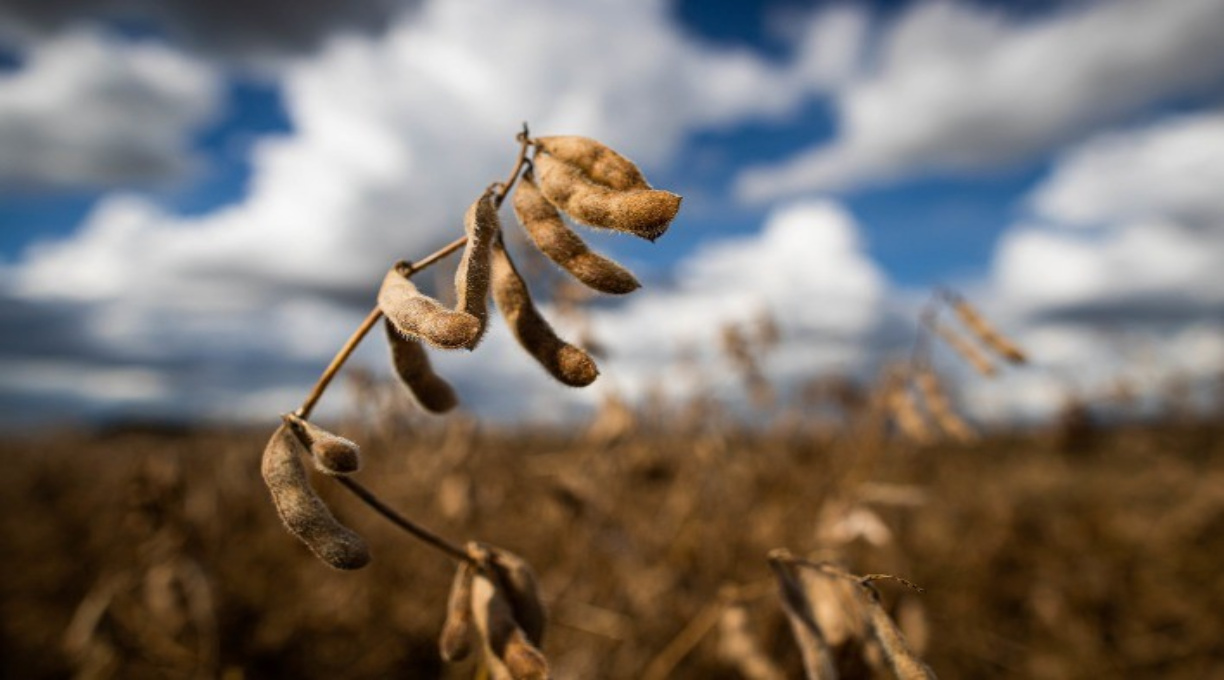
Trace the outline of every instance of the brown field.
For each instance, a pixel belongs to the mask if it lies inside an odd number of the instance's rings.
[[[1186,422],[993,435],[978,444],[916,447],[858,430],[834,434],[797,418],[762,429],[671,428],[639,420],[629,436],[601,437],[536,430],[494,430],[455,418],[337,427],[364,445],[366,467],[357,477],[405,514],[456,542],[478,539],[515,551],[535,566],[552,617],[543,646],[557,677],[636,678],[686,627],[699,634],[725,584],[745,586],[751,633],[788,678],[801,676],[800,658],[780,608],[765,555],[774,548],[838,559],[854,573],[885,572],[906,577],[927,589],[921,596],[897,585],[879,584],[884,598],[930,666],[943,678],[1224,678],[1224,427]],[[375,559],[366,570],[339,573],[322,564],[282,529],[259,475],[259,459],[272,424],[260,431],[166,431],[130,429],[5,440],[0,517],[0,675],[16,678],[91,677],[357,678],[474,676],[475,661],[445,666],[436,649],[454,564],[396,529],[324,478],[313,481],[338,516],[368,539]],[[720,649],[716,625],[679,658],[670,677],[742,678]],[[844,532],[847,516],[866,521],[866,539]]]

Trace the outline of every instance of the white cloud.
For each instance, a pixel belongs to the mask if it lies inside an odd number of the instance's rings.
[[[695,129],[784,113],[811,91],[843,78],[854,62],[865,20],[846,10],[810,18],[801,59],[794,67],[773,64],[749,52],[720,50],[692,40],[673,25],[665,2],[641,3],[483,0],[469,3],[432,2],[394,24],[382,36],[337,36],[319,53],[286,62],[279,75],[293,132],[257,143],[248,193],[241,201],[200,216],[176,216],[135,195],[111,194],[102,200],[74,236],[35,246],[5,272],[9,293],[28,303],[78,306],[82,338],[102,353],[218,361],[227,355],[293,363],[325,362],[364,301],[372,299],[382,271],[400,257],[420,257],[457,235],[465,208],[490,182],[504,179],[518,149],[513,136],[526,119],[536,134],[577,133],[599,138],[642,164],[648,173],[671,162],[686,135]],[[53,104],[60,116],[72,101]],[[122,50],[154,50],[159,48],[123,45]],[[210,394],[232,399],[220,386]],[[320,295],[327,300],[302,313]],[[29,72],[42,73],[35,59]]]
[[[41,43],[32,49],[23,68],[0,76],[0,183],[36,187],[116,186],[134,182],[164,181],[175,178],[191,166],[190,137],[215,111],[220,100],[219,78],[207,65],[159,44],[121,42],[90,31],[80,30]]]
[[[1194,93],[1220,82],[1224,51],[1217,26],[1224,25],[1224,4],[1216,0],[1187,0],[1171,3],[1124,0],[1087,4],[1042,19],[1014,21],[997,12],[949,2],[920,3],[884,30],[875,51],[875,70],[855,80],[835,98],[841,127],[834,141],[802,152],[778,166],[751,169],[742,175],[737,189],[744,198],[760,200],[806,191],[835,189],[914,173],[991,168],[1032,157],[1077,137],[1086,131],[1170,96]]]
[[[1188,227],[1200,225],[1224,228],[1224,201],[1221,197],[1224,177],[1224,112],[1173,118],[1140,130],[1102,135],[1069,152],[1034,197],[1033,203],[1040,215],[1065,224],[1091,225],[1152,216],[1167,216]]]
[[[1224,370],[1224,251],[1224,194],[1206,185],[1224,175],[1224,153],[1214,152],[1224,141],[1221,113],[1212,111],[1168,120],[1138,129],[1102,134],[1064,152],[1048,178],[1029,197],[1036,214],[1011,228],[1000,241],[985,292],[986,308],[995,311],[1037,360],[1039,366],[1019,372],[1000,383],[975,385],[973,401],[1002,415],[1048,415],[1065,397],[1076,396],[1095,402],[1105,398],[1122,377],[1149,400],[1171,380],[1211,381]]]
[[[774,358],[779,378],[827,371],[856,372],[874,351],[870,339],[884,319],[888,284],[882,273],[864,252],[854,220],[836,203],[810,200],[780,207],[771,213],[759,234],[712,243],[699,249],[678,266],[674,290],[650,290],[621,307],[595,315],[595,335],[614,352],[608,368],[631,395],[639,395],[669,368],[683,342],[715,352],[723,324],[750,322],[764,309],[776,318],[785,341]]]

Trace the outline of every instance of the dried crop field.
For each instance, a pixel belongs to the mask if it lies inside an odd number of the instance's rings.
[[[525,557],[535,569],[550,621],[542,646],[555,678],[638,678],[802,677],[803,667],[767,557],[775,549],[835,563],[857,574],[894,573],[924,587],[922,595],[894,582],[874,584],[913,649],[944,678],[1224,677],[1224,588],[1218,565],[1224,550],[1224,430],[1213,424],[1179,422],[1095,429],[1079,425],[1027,433],[990,435],[975,444],[914,445],[881,430],[817,427],[802,412],[762,428],[714,428],[718,418],[651,417],[608,408],[596,425],[573,432],[483,427],[460,416],[351,419],[331,429],[363,441],[365,465],[358,478],[401,512],[453,541],[485,540]],[[296,678],[475,677],[478,660],[444,664],[437,650],[454,564],[397,530],[316,472],[311,481],[334,512],[368,541],[373,562],[352,573],[330,569],[284,531],[258,473],[270,426],[256,431],[120,430],[5,440],[0,517],[0,675],[7,677],[157,677]],[[850,636],[839,649],[841,677],[879,677]]]

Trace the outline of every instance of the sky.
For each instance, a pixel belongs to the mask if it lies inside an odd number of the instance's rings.
[[[611,393],[636,401],[657,390],[681,399],[694,388],[677,357],[697,355],[708,388],[733,403],[743,395],[719,351],[720,328],[771,314],[780,325],[782,343],[762,359],[765,372],[784,392],[817,375],[866,376],[912,346],[921,308],[940,286],[961,291],[1033,356],[1032,366],[978,379],[938,347],[932,360],[956,384],[963,408],[985,423],[1048,418],[1069,398],[1104,399],[1123,381],[1151,402],[1173,383],[1207,391],[1224,371],[1224,103],[1224,0],[805,2],[441,0],[183,0],[0,0],[0,426],[8,428],[117,419],[261,423],[295,407],[332,354],[369,310],[383,273],[395,260],[418,258],[457,236],[466,206],[511,168],[522,121],[537,135],[576,134],[597,138],[637,162],[654,185],[685,196],[680,216],[657,243],[583,232],[591,246],[634,269],[645,286],[630,296],[592,302],[588,324],[607,354],[598,383],[582,391],[556,385],[518,348],[499,320],[478,351],[431,355],[471,413],[496,420],[551,420],[584,412]],[[386,375],[386,347],[373,335],[353,360]],[[322,405],[332,415],[347,408],[338,392]],[[506,231],[518,229],[508,208],[501,213]],[[421,279],[433,291],[449,272]]]

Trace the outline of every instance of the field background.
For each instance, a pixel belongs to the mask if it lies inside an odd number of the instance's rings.
[[[779,608],[765,556],[774,547],[841,561],[853,571],[901,574],[926,588],[925,595],[882,584],[884,598],[937,673],[946,678],[1224,678],[1224,579],[1218,577],[1224,542],[1224,429],[1209,420],[1171,417],[1141,425],[1096,426],[1081,412],[1046,430],[992,434],[978,444],[915,446],[865,424],[832,428],[798,410],[765,426],[714,428],[712,411],[694,418],[691,406],[645,416],[607,407],[597,422],[572,432],[484,427],[464,418],[353,417],[335,427],[365,445],[364,483],[405,514],[455,541],[479,539],[522,554],[536,567],[552,617],[544,646],[558,677],[635,678],[730,583],[758,591],[748,604],[752,629],[769,655],[793,677],[801,675],[798,654]],[[169,677],[294,678],[473,677],[474,663],[445,667],[435,650],[453,565],[398,531],[324,478],[314,483],[342,519],[368,538],[374,564],[353,574],[331,571],[281,528],[258,472],[260,453],[274,423],[251,430],[129,428],[6,439],[0,448],[5,464],[0,512],[0,669],[4,677]],[[676,664],[671,677],[741,678],[720,652],[716,628]]]

